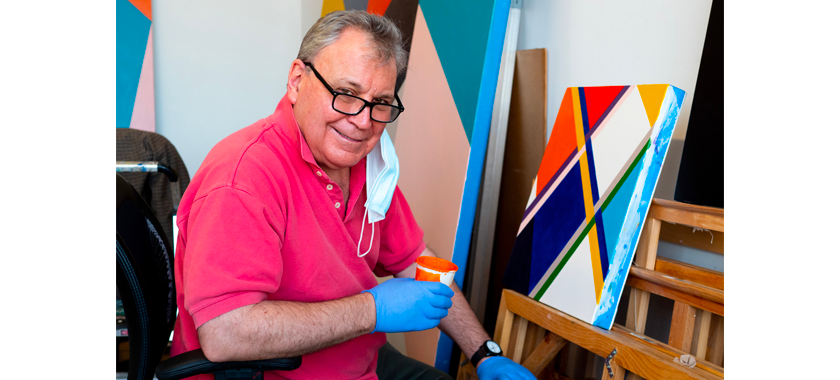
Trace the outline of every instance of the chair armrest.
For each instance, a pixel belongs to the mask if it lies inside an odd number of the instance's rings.
[[[283,358],[262,360],[246,361],[212,362],[208,360],[201,349],[196,349],[176,356],[162,362],[157,366],[156,375],[159,380],[175,380],[196,375],[210,373],[232,369],[254,369],[259,371],[280,370],[293,370],[298,368],[301,364],[301,357]]]

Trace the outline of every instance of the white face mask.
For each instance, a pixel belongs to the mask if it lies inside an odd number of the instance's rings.
[[[385,130],[373,150],[367,155],[366,176],[367,200],[365,204],[365,213],[363,217],[360,238],[357,248],[357,257],[364,257],[371,249],[375,230],[372,225],[370,245],[368,249],[364,254],[360,254],[360,246],[364,233],[365,221],[366,217],[371,224],[384,219],[390,205],[399,175],[399,162],[392,142],[386,130]]]

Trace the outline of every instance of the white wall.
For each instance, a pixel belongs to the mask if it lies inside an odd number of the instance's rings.
[[[321,13],[312,16],[312,5],[301,5],[305,1],[258,0],[238,1],[216,0],[189,0],[167,1],[153,0],[153,41],[154,45],[156,116],[157,132],[168,138],[179,151],[192,177],[208,152],[217,142],[233,132],[271,114],[284,94],[288,70],[297,53],[303,34]],[[305,27],[302,20],[311,20]]]
[[[684,141],[711,5],[710,0],[524,0],[521,19],[518,49],[546,48],[548,65],[548,93],[547,126],[550,135],[566,87],[666,83],[674,85],[686,91],[683,109],[675,129],[668,155],[664,164],[655,197],[672,200],[675,188]]]

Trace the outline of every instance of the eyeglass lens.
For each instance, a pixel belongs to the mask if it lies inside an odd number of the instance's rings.
[[[348,114],[357,114],[362,111],[365,106],[365,102],[363,100],[350,95],[336,94],[333,104],[334,107],[337,111]],[[371,118],[380,122],[391,122],[395,120],[399,113],[399,108],[386,104],[379,104],[372,107],[371,114]]]

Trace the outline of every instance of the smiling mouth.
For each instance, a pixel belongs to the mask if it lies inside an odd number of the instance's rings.
[[[359,143],[363,141],[361,140],[354,139],[342,133],[335,128],[332,129],[342,137],[347,140],[352,142]]]

